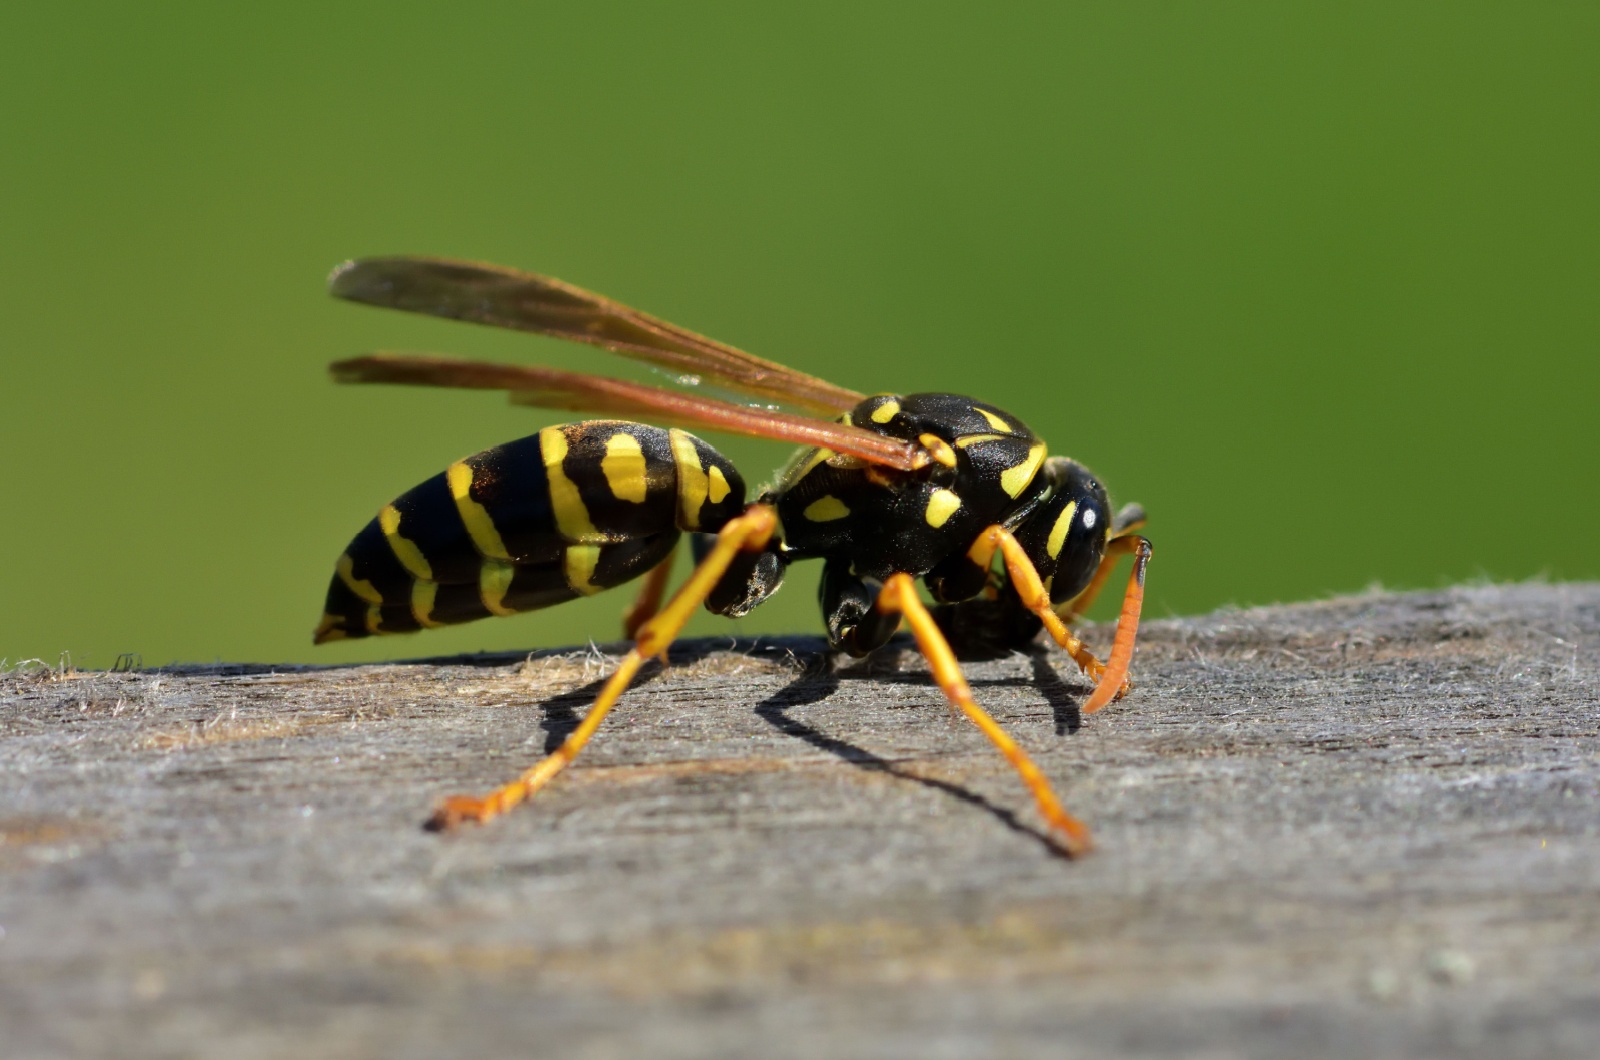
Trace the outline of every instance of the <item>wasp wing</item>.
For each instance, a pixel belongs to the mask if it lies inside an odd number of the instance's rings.
[[[499,266],[417,256],[399,256],[351,260],[337,267],[328,280],[332,295],[363,303],[537,333],[595,345],[681,373],[707,379],[748,394],[835,415],[855,406],[863,395],[747,353],[562,281]]]
[[[542,367],[517,366],[423,355],[376,353],[332,364],[330,369],[336,381],[346,383],[390,383],[509,391],[513,402],[541,407],[639,417],[678,426],[708,429],[829,449],[877,465],[908,471],[925,465],[929,457],[918,446],[851,425],[756,408],[620,380]]]

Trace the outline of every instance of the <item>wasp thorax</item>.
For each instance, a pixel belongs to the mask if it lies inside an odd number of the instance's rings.
[[[1044,443],[1014,416],[996,407],[953,394],[878,395],[862,402],[843,418],[848,423],[918,444],[929,456],[928,464],[913,472],[892,472],[869,466],[842,466],[823,449],[804,454],[781,480],[778,501],[788,547],[797,556],[844,557],[863,576],[884,577],[896,571],[923,574],[948,555],[965,550],[979,532],[1033,501],[1045,486],[1040,474],[1046,455]]]

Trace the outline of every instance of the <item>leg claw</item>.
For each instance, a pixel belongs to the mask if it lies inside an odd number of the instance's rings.
[[[481,824],[493,816],[484,799],[468,796],[451,796],[442,801],[426,824],[427,829],[433,831],[449,831],[468,821]]]

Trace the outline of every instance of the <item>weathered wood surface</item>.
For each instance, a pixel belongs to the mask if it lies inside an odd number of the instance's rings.
[[[815,639],[689,645],[622,704],[582,762],[530,805],[492,826],[440,837],[418,827],[438,795],[496,784],[530,761],[580,717],[604,659],[580,653],[323,670],[226,667],[142,674],[18,672],[0,678],[0,1056],[433,1058],[446,1055],[1317,1056],[1594,1057],[1600,1045],[1600,585],[1530,585],[1363,597],[1148,623],[1133,697],[1079,726],[1084,684],[1058,654],[1041,652],[971,666],[978,695],[1038,758],[1071,807],[1096,825],[1100,851],[1076,863],[1051,854],[1017,779],[977,733],[949,713],[910,651],[830,670]]]

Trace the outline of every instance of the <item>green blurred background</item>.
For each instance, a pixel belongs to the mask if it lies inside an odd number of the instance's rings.
[[[1365,4],[704,5],[291,3],[7,5],[0,22],[0,452],[4,457],[0,656],[109,666],[122,651],[167,660],[344,660],[613,640],[626,590],[532,616],[317,650],[308,643],[335,556],[381,503],[460,456],[563,418],[510,407],[498,395],[334,387],[325,363],[370,348],[419,349],[638,374],[626,361],[556,342],[336,303],[321,288],[329,267],[349,256],[403,252],[478,258],[550,273],[860,390],[945,389],[975,394],[1010,410],[1153,514],[1149,609],[1154,615],[1466,578],[1600,577],[1595,459],[1600,450],[1600,4],[1386,2]],[[779,598],[736,627],[702,615],[693,631],[817,631],[813,571],[802,567]],[[757,482],[786,456],[781,446],[730,439],[725,449]]]

